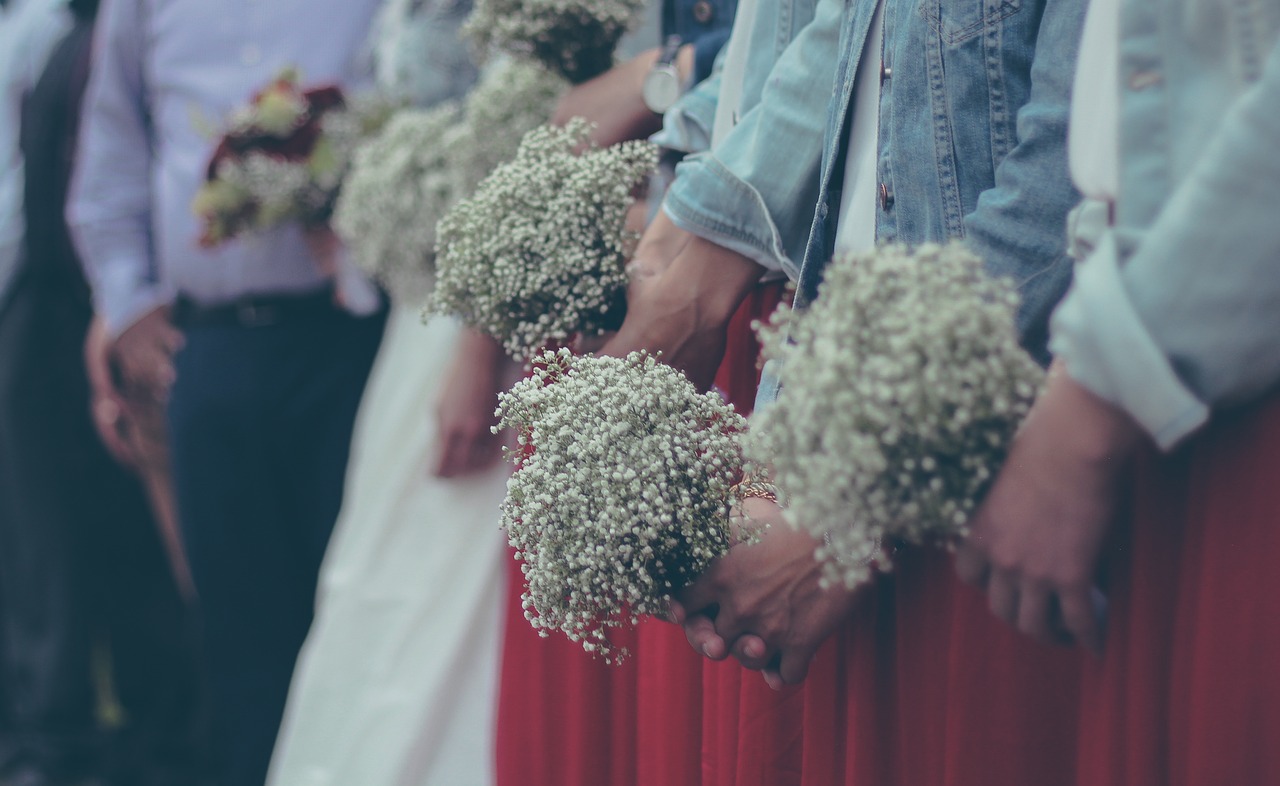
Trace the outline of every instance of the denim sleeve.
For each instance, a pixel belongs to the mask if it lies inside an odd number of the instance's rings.
[[[1047,363],[1048,318],[1070,283],[1072,264],[1066,253],[1066,216],[1081,199],[1069,180],[1066,141],[1077,50],[1087,4],[1082,0],[1046,0],[1034,43],[1029,99],[1016,113],[1017,143],[995,170],[994,186],[981,194],[976,207],[964,220],[966,242],[984,259],[988,270],[994,275],[1010,278],[1017,284],[1022,300],[1016,323],[1022,343],[1041,363]]]
[[[84,99],[77,165],[68,206],[68,219],[86,275],[93,289],[96,308],[111,334],[116,336],[145,314],[173,297],[155,278],[151,228],[152,138],[143,67],[146,23],[137,0],[104,3],[97,22],[90,82]]]
[[[664,114],[662,130],[651,137],[651,141],[663,148],[687,154],[699,153],[709,149],[718,100],[721,77],[717,69],[708,79],[704,80],[683,95],[675,105]],[[724,60],[720,57],[717,62]]]
[[[819,175],[827,111],[835,80],[840,30],[845,3],[841,0],[819,0],[813,21],[802,29],[782,53],[770,72],[759,102],[751,108],[715,150],[686,159],[677,169],[677,177],[664,202],[664,210],[678,227],[744,255],[770,270],[782,270],[793,279],[798,273],[798,261],[802,259],[818,196]]]
[[[1271,50],[1262,76],[1233,103],[1196,164],[1171,195],[1137,249],[1123,262],[1116,254],[1091,257],[1080,265],[1075,286],[1054,317],[1054,344],[1075,380],[1132,415],[1164,449],[1169,449],[1207,420],[1209,409],[1246,401],[1274,387],[1280,379],[1280,224],[1275,211],[1280,202],[1280,159],[1274,148],[1280,136],[1280,46]]]

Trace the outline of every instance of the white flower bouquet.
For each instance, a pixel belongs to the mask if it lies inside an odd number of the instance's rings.
[[[332,226],[350,249],[357,266],[400,299],[415,300],[427,296],[434,279],[433,264],[436,221],[459,197],[447,150],[449,137],[461,129],[458,105],[447,103],[428,110],[405,109],[396,113],[381,132],[356,150],[350,173],[335,207]]]
[[[444,103],[430,109],[403,109],[394,114],[383,129],[358,147],[334,210],[332,225],[349,247],[358,266],[403,302],[422,302],[434,285],[436,224],[457,201],[469,195],[493,168],[514,156],[522,135],[547,122],[565,83],[537,65],[507,59],[488,70],[460,108],[457,103]]]
[[[606,632],[648,614],[662,614],[672,592],[686,585],[733,545],[728,512],[742,462],[738,436],[746,421],[714,393],[699,394],[680,372],[639,351],[624,359],[574,356],[564,348],[544,353],[534,362],[532,375],[499,396],[500,427],[514,430],[518,446],[509,452],[518,467],[509,482],[501,517],[528,584],[522,601],[527,619],[543,635],[557,629],[613,663],[627,653],[611,645]]]
[[[349,100],[336,85],[303,90],[296,70],[287,69],[231,116],[207,167],[206,181],[194,197],[192,209],[202,221],[201,244],[209,248],[246,233],[266,230],[293,219],[308,225],[322,225],[328,220],[354,150],[362,139],[378,130],[390,114],[391,105],[376,97]]]
[[[449,155],[456,170],[462,196],[470,196],[484,179],[498,166],[513,159],[523,138],[531,131],[549,122],[558,100],[569,88],[562,77],[535,63],[511,58],[505,58],[486,67],[474,89],[466,97],[463,114],[465,130],[451,139]]]
[[[656,167],[656,147],[649,142],[629,142],[603,149],[587,147],[590,125],[575,119],[566,128],[542,127],[525,136],[514,159],[498,168],[478,186],[474,195],[455,206],[437,226],[437,284],[427,307],[429,313],[449,313],[499,340],[514,358],[529,358],[542,346],[567,342],[572,336],[596,334],[618,323],[623,309],[627,279],[625,264],[637,236],[624,227],[634,188]]]
[[[754,414],[745,449],[750,462],[771,472],[790,521],[826,539],[819,552],[829,579],[841,579],[850,587],[868,579],[873,569],[889,567],[881,543],[947,541],[963,533],[967,521],[1003,461],[1009,443],[1036,395],[1043,372],[1019,346],[1013,324],[1018,299],[1012,284],[986,275],[981,260],[958,243],[918,247],[884,246],[872,252],[836,258],[828,268],[817,299],[806,311],[779,312],[761,333],[766,358],[779,360],[781,388],[777,401]]]
[[[640,0],[476,0],[473,12],[463,30],[482,53],[495,49],[520,57],[532,58],[575,84],[580,84],[608,70],[613,64],[613,53],[620,38],[636,21],[645,4]]]

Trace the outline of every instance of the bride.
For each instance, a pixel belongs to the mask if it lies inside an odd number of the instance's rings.
[[[497,521],[506,478],[496,437],[489,433],[498,391],[512,379],[505,357],[494,343],[439,317],[423,326],[416,303],[393,303],[384,341],[365,393],[354,437],[344,505],[320,577],[315,621],[298,660],[268,779],[268,786],[370,786],[483,785],[493,782],[492,739],[505,552]],[[470,9],[467,0],[388,0],[373,31],[371,48],[380,85],[422,106],[461,96],[476,77],[457,29]]]

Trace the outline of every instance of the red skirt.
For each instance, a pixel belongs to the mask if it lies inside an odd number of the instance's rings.
[[[852,615],[820,650],[803,685],[774,693],[758,675],[730,662],[703,666],[703,786],[1050,786],[1075,783],[1076,734],[1081,656],[1076,652],[1042,646],[1015,633],[989,614],[985,596],[958,582],[948,553],[937,549],[909,549],[896,555],[896,570],[862,591]],[[757,347],[740,334],[732,341],[720,376],[735,402],[754,392]],[[773,306],[758,301],[754,317],[766,316]]]
[[[1086,669],[1083,694],[1079,785],[1084,786],[1205,786],[1220,784],[1280,784],[1280,394],[1272,394],[1266,401],[1220,416],[1203,432],[1170,456],[1149,455],[1138,466],[1131,527],[1121,533],[1110,572],[1110,616],[1104,658]]]
[[[556,633],[542,639],[525,619],[520,600],[525,584],[518,562],[512,558],[508,579],[508,591],[495,745],[497,786],[636,786],[636,741],[634,719],[636,715],[637,657],[613,667],[585,652],[581,646]],[[635,649],[635,632],[623,629],[612,637],[616,644]]]

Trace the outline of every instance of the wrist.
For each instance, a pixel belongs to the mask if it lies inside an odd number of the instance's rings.
[[[1072,453],[1089,464],[1113,466],[1131,456],[1144,441],[1144,433],[1130,416],[1073,379],[1061,361],[1056,361],[1051,365],[1045,388],[1040,401],[1032,411],[1031,417],[1044,417],[1054,421]]]
[[[717,327],[726,324],[766,271],[761,266],[744,255],[725,248],[711,241],[693,236],[678,255],[667,272],[671,284],[691,302],[698,304],[697,315],[703,327]]]

